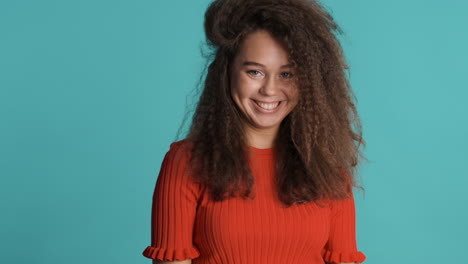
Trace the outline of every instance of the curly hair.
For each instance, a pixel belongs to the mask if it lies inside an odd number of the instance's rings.
[[[296,72],[299,84],[299,102],[280,125],[279,131],[274,143],[276,152],[276,186],[281,202],[287,207],[297,203],[315,202],[319,205],[318,201],[322,199],[345,199],[352,193],[352,186],[365,190],[357,184],[357,167],[360,158],[365,158],[359,149],[361,145],[365,146],[360,120],[353,100],[356,100],[346,74],[348,67],[340,44],[334,33],[343,33],[330,14],[318,2],[311,0],[215,0],[208,7],[205,14],[204,26],[207,46],[210,51],[207,57],[207,73],[186,140],[190,143],[190,166],[196,181],[204,184],[208,187],[213,200],[220,201],[239,195],[243,198],[251,197],[254,178],[248,164],[249,149],[243,129],[241,114],[237,109],[230,93],[230,68],[242,42],[248,34],[260,30],[266,30],[283,45]]]

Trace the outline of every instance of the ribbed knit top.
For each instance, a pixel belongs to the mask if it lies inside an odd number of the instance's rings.
[[[207,188],[192,181],[189,173],[184,172],[188,159],[188,152],[182,147],[185,140],[172,143],[163,160],[153,195],[151,230],[151,244],[143,251],[143,255],[148,258],[168,261],[192,259],[192,264],[269,264],[273,263],[290,264],[314,264],[352,262],[361,263],[367,258],[362,252],[357,250],[355,223],[355,205],[353,196],[346,200],[327,202],[322,208],[313,203],[296,204],[288,208],[284,207],[278,199],[274,186],[275,172],[275,148],[262,149],[251,147],[250,164],[255,181],[254,187],[255,199],[231,198],[221,202],[213,202],[209,197]]]

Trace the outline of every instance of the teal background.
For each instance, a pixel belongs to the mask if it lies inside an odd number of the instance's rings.
[[[0,263],[68,263],[151,263],[140,254],[150,242],[150,210],[152,193],[161,162],[181,123],[204,63],[199,49],[204,39],[202,25],[204,12],[209,1],[80,1],[0,1]],[[468,183],[468,128],[467,91],[468,3],[464,1],[402,1],[342,1],[322,0],[347,34],[340,37],[351,68],[350,78],[358,99],[357,104],[362,120],[367,147],[364,151],[369,161],[360,168],[366,194],[356,191],[358,248],[366,254],[368,264],[419,263],[468,263],[466,248],[468,213],[466,190]]]

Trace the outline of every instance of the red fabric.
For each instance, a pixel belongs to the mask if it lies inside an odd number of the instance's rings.
[[[188,160],[187,151],[183,147],[185,139],[171,144],[170,149],[165,155],[157,181],[153,197],[151,245],[142,252],[146,258],[169,261],[191,259],[193,264],[256,264],[269,263],[296,264],[303,263],[316,264],[350,262],[362,263],[367,257],[361,252],[357,250],[355,224],[355,210],[354,197],[341,201],[331,201],[321,208],[313,203],[297,204],[289,208],[284,208],[277,197],[274,186],[274,164],[275,155],[273,149],[259,149],[251,147],[250,165],[255,179],[254,191],[256,195],[254,199],[233,198],[220,202],[214,202],[209,199],[207,189],[191,180],[190,174],[185,171]]]

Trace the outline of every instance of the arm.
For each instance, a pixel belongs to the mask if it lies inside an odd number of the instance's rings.
[[[190,264],[192,263],[191,259],[189,259],[181,261],[164,261],[154,260],[154,258],[152,264],[170,264],[174,263],[183,264]]]
[[[356,262],[340,262],[342,263],[337,263],[340,264],[360,264]],[[326,262],[323,264],[334,264],[332,263]]]
[[[151,220],[151,244],[143,251],[143,255],[148,258],[153,259],[153,263],[191,263],[191,259],[197,258],[200,254],[195,244],[193,244],[193,231],[200,190],[199,185],[192,180],[191,175],[186,169],[189,160],[187,150],[179,143],[173,143],[164,158],[156,184],[153,197]]]
[[[322,251],[323,260],[327,263],[336,263],[345,264],[349,263],[353,264],[365,262],[366,257],[362,252],[357,250],[356,235],[356,229],[355,208],[354,197],[352,191],[347,199],[331,201],[330,227],[328,240]]]

